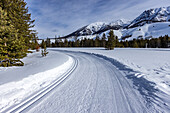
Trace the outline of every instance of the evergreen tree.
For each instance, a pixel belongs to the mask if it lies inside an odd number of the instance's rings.
[[[1,52],[0,57],[0,59],[3,60],[6,58],[10,59],[14,59],[15,60],[17,58],[23,58],[26,54],[24,50],[25,46],[23,41],[18,38],[18,29],[17,31],[11,23],[8,17],[7,16],[7,12],[5,12],[0,6],[0,54]]]
[[[34,41],[32,41],[37,39],[37,35],[36,31],[29,29],[35,26],[33,24],[34,20],[31,20],[31,14],[28,13],[28,9],[26,6],[26,2],[23,1],[25,0],[1,0],[0,3],[0,54],[1,52],[0,57],[1,60],[5,59],[9,59],[10,63],[11,63],[10,65],[14,64],[15,60],[18,59],[25,57],[28,49],[29,48],[36,46],[37,43]]]
[[[49,38],[47,38],[46,43],[46,47],[51,47],[51,42]]]
[[[86,37],[83,41],[83,47],[87,47],[87,39]]]
[[[51,47],[56,47],[54,42],[52,42]]]
[[[133,48],[138,48],[138,44],[135,38],[133,41]]]
[[[118,45],[119,47],[124,48],[124,42],[122,41],[120,41]]]
[[[106,37],[104,32],[103,34],[101,43],[101,47],[105,47],[106,45]]]
[[[146,44],[146,43],[143,39],[142,37],[140,40],[138,38],[138,42],[139,44],[137,45],[141,48],[145,48]]]
[[[69,44],[67,39],[65,39],[64,42],[64,47],[68,47]]]
[[[56,37],[55,39],[55,47],[58,47],[59,45],[58,39]]]
[[[63,41],[60,39],[59,40],[59,47],[63,47],[64,45]]]
[[[7,11],[7,15],[9,19],[14,27],[14,28],[18,30],[18,38],[24,42],[25,42],[25,51],[27,51],[27,49],[31,46],[30,41],[36,38],[37,38],[36,35],[37,34],[35,30],[31,30],[30,28],[34,27],[34,24],[33,24],[35,20],[31,20],[31,15],[32,14],[28,13],[28,7],[26,7],[27,3],[23,0],[1,0],[0,3],[0,8],[1,6],[3,10]]]
[[[47,55],[49,52],[47,52],[46,48],[46,44],[44,42],[44,50],[42,50],[42,53],[41,53],[43,57]]]
[[[75,41],[75,47],[80,47],[80,43],[79,39]]]
[[[94,40],[92,39],[89,40],[89,45],[90,47],[94,47]]]
[[[115,45],[116,47],[120,47],[121,46],[119,42],[117,35],[115,38]]]
[[[115,36],[113,30],[110,30],[107,43],[106,42],[106,47],[105,48],[109,50],[113,50],[115,46]]]
[[[44,48],[45,46],[45,41],[43,40],[42,39],[41,48]]]
[[[129,47],[129,46],[127,39],[124,43],[124,47]]]
[[[97,34],[95,41],[95,47],[99,47],[100,45],[100,39],[98,35]]]

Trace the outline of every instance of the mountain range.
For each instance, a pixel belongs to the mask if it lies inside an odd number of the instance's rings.
[[[99,36],[105,33],[107,34],[110,30],[111,29],[115,31],[115,36],[116,34],[119,38],[120,39],[128,39],[130,40],[134,38],[141,38],[154,37],[158,37],[162,35],[170,35],[170,6],[166,7],[155,8],[147,10],[146,10],[140,15],[136,18],[134,20],[130,21],[123,19],[118,20],[113,22],[108,23],[104,22],[98,22],[92,23],[83,27],[68,35],[63,38],[66,38],[72,40],[73,37],[78,37],[78,39],[82,39],[80,38],[83,37],[95,38],[95,35],[99,35]]]

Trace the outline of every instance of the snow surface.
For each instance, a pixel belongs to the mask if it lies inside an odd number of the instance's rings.
[[[98,113],[102,112],[103,113],[119,112],[123,113],[127,112],[132,113],[147,113],[154,112],[152,113],[163,112],[168,113],[170,110],[170,64],[169,53],[170,49],[140,49],[122,48],[124,49],[117,48],[112,51],[105,50],[104,48],[48,48],[48,52],[56,54],[56,59],[52,62],[56,63],[58,59],[57,57],[59,53],[63,55],[66,54],[68,59],[65,63],[57,67],[52,68],[26,77],[21,80],[5,83],[0,86],[0,113],[4,109],[8,108],[13,105],[16,105],[22,101],[33,95],[38,93],[47,86],[51,84],[67,70],[71,67],[74,62],[72,58],[67,56],[72,56],[78,62],[74,70],[67,79],[61,82],[61,84],[56,87],[48,93],[41,98],[37,100],[30,100],[32,104],[29,105],[27,109],[24,109],[24,112],[37,113],[46,112],[50,113],[59,112],[63,112]],[[33,56],[33,62],[28,56],[25,60],[26,63],[36,65],[32,63],[35,61]],[[48,59],[40,57],[42,62],[50,59],[51,55],[49,53]],[[51,65],[51,63],[46,62],[47,66]],[[7,73],[10,69],[7,69],[6,72]]]
[[[91,34],[92,34],[97,31],[101,29],[101,28],[106,26],[107,23],[101,22],[94,22],[96,23],[89,24],[86,28],[86,29],[90,29],[91,32],[92,30]],[[83,35],[83,32],[82,33]]]
[[[23,59],[21,60],[26,64],[22,67],[8,67],[6,68],[0,67],[0,85],[1,85],[8,82],[18,81],[23,79],[24,78],[30,76],[28,75],[33,75],[37,73],[46,71],[50,69],[53,69],[54,67],[58,67],[58,66],[63,64],[64,62],[68,61],[68,56],[65,55],[61,53],[57,53],[52,51],[46,56],[48,57],[42,57],[41,55],[41,51],[39,52],[35,52],[32,54],[28,54],[28,57],[26,57]]]
[[[20,102],[24,99],[30,95],[31,95],[37,91],[49,85],[50,84],[64,73],[70,68],[73,63],[73,59],[69,56],[56,52],[50,51],[50,53],[46,56],[48,57],[42,57],[40,56],[40,52],[31,54],[27,57],[22,60],[25,62],[25,66],[21,67],[1,68],[0,75],[0,83],[1,81],[0,90],[0,112],[4,109],[5,109],[11,106]]]
[[[131,21],[124,19],[120,19],[109,23],[110,26],[118,25],[122,26],[126,26],[126,25],[130,24]]]
[[[170,49],[157,49],[159,48],[154,49],[144,48],[145,49],[121,48],[116,48],[115,50],[109,51],[108,51],[103,48],[61,48],[61,50],[81,51],[84,52],[99,54],[115,59],[121,63],[127,66],[136,71],[136,76],[139,77],[143,77],[150,81],[154,82],[158,88],[169,95],[170,95]],[[58,49],[60,49],[59,47]]]
[[[121,56],[130,51],[134,51],[129,53],[126,58],[130,57],[130,54],[137,51],[141,51],[143,50],[136,50],[130,49],[126,51],[122,50],[119,54],[118,50],[114,52],[112,51],[106,51],[101,48],[97,49],[93,48],[79,48],[75,49],[71,48],[53,48],[50,50],[60,50],[60,52],[69,54],[75,57],[78,61],[78,65],[76,69],[66,81],[47,95],[40,101],[36,103],[29,109],[24,112],[32,113],[47,112],[52,113],[56,112],[63,113],[119,113],[160,113],[164,112],[167,113],[170,111],[169,105],[170,107],[170,100],[169,95],[162,94],[162,98],[157,94],[162,93],[157,90],[154,86],[152,82],[147,81],[142,74],[138,71],[133,75],[133,71],[110,59],[104,57],[97,54],[102,54],[106,55],[107,52],[111,56]],[[122,69],[129,72],[130,73],[126,73],[122,72]],[[84,51],[89,53],[80,52],[76,51]],[[134,60],[135,63],[139,61]],[[77,52],[69,52],[71,51],[75,51]],[[95,55],[90,53],[96,53]],[[119,55],[113,55],[117,53]],[[137,55],[132,58],[139,56]],[[144,53],[147,51],[142,51]],[[137,52],[133,54],[138,54]],[[113,64],[117,64],[114,66]],[[140,61],[141,62],[145,60]]]
[[[143,38],[143,39],[147,38],[151,39],[149,38],[159,38],[161,36],[169,35],[170,37],[170,22],[158,22],[160,23],[145,24],[144,26],[132,28],[124,30],[122,30],[122,34],[124,38],[124,36],[128,36],[133,35],[125,40],[130,40]]]

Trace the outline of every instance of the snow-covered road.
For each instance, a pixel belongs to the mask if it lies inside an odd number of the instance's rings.
[[[160,98],[156,101],[151,99],[157,98],[155,97],[156,90],[152,87],[150,83],[143,80],[141,83],[134,85],[134,79],[128,79],[125,74],[119,70],[108,60],[98,56],[92,54],[77,52],[62,51],[60,52],[65,53],[74,57],[78,60],[78,65],[74,72],[61,84],[52,91],[36,102],[30,107],[23,112],[38,113],[84,113],[88,112],[93,113],[143,113],[166,112],[170,110],[165,102],[165,107],[162,107],[161,103],[157,103],[162,100]],[[52,50],[55,51],[57,50]]]

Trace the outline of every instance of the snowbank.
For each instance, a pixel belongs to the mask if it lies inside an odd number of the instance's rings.
[[[71,67],[73,63],[73,59],[70,57],[69,56],[67,62],[63,63],[63,64],[56,67],[52,69],[46,70],[45,71],[34,74],[22,79],[23,80],[11,82],[1,85],[0,86],[0,112],[4,109],[10,106],[18,103],[22,100],[31,95],[42,88],[48,86],[50,84],[64,73]],[[24,73],[23,71],[22,73]]]
[[[0,85],[10,82],[19,81],[31,75],[33,75],[37,73],[46,71],[54,68],[59,66],[68,61],[68,56],[64,54],[58,52],[50,51],[48,55],[46,57],[42,57],[41,54],[41,52],[35,52],[31,54],[28,54],[28,56],[21,60],[23,61],[25,65],[21,67],[10,67],[6,68],[0,67]]]

